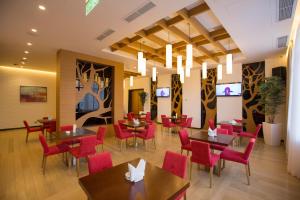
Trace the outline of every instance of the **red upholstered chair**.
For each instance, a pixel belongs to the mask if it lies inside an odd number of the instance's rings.
[[[187,118],[185,122],[180,123],[179,126],[182,128],[191,128],[191,126],[193,118],[191,117],[189,118]]]
[[[256,129],[254,133],[248,132],[241,132],[239,135],[239,136],[244,137],[253,138],[257,138],[259,132],[262,126],[263,125],[259,124],[256,126]]]
[[[132,121],[134,118],[134,113],[132,112],[131,112],[127,113],[127,115],[128,121]]]
[[[192,163],[194,163],[201,164],[210,168],[210,187],[212,187],[213,169],[213,168],[218,162],[219,169],[220,171],[220,155],[212,153],[211,152],[209,143],[206,143],[198,141],[192,141],[191,143],[192,151],[192,155],[190,159],[191,162],[190,167],[190,178],[191,180],[192,168]]]
[[[184,123],[187,121],[187,116],[188,115],[182,114],[178,120],[177,118],[177,121],[179,124]]]
[[[96,144],[96,136],[87,136],[79,139],[80,143],[80,145],[72,148],[70,148],[69,153],[70,151],[71,155],[75,157],[77,162],[76,163],[77,176],[79,176],[80,166],[80,158],[86,158],[87,156],[95,154],[96,152],[95,148]]]
[[[124,125],[122,124],[126,123],[126,120],[118,120],[118,124],[122,130],[130,132],[133,132],[134,130],[135,129],[131,129]]]
[[[43,158],[42,162],[43,174],[45,174],[46,165],[46,161],[48,156],[54,155],[62,153],[65,153],[66,157],[66,165],[68,162],[67,153],[69,150],[69,146],[67,145],[62,144],[58,145],[48,146],[48,145],[45,138],[43,134],[40,133],[39,135],[39,139],[41,144],[43,148]]]
[[[226,148],[228,147],[225,146],[216,144],[212,144],[210,145],[211,149],[216,150],[222,151]],[[228,129],[225,129],[217,128],[217,134],[228,134]]]
[[[163,127],[168,129],[169,132],[170,128],[176,127],[176,125],[170,121],[170,119],[166,117],[163,117],[162,120]]]
[[[147,112],[145,118],[146,121],[151,121],[151,113],[149,112]]]
[[[96,144],[97,146],[101,144],[102,146],[102,151],[104,151],[103,145],[104,141],[104,139],[106,132],[107,128],[105,127],[103,127],[99,126],[97,133],[97,134],[96,138],[97,136]]]
[[[191,145],[190,141],[188,137],[188,133],[186,129],[183,129],[179,131],[179,136],[181,143],[181,153],[182,155],[184,149],[185,150],[187,151],[187,156],[189,155],[189,151],[191,151]]]
[[[113,165],[111,155],[109,152],[102,152],[104,153],[100,153],[90,156],[88,156],[88,165],[89,173],[90,175],[99,172],[103,171],[103,170],[111,168]]]
[[[155,138],[155,125],[153,124],[149,124],[145,130],[144,132],[143,130],[143,132],[136,135],[136,137],[143,139],[145,143],[145,148],[147,147],[146,142],[148,140],[152,139],[154,146],[156,149]]]
[[[166,151],[162,168],[163,169],[170,172],[175,175],[180,177],[184,179],[186,178],[187,157],[188,156],[181,155],[173,152],[167,151]],[[183,196],[185,200],[186,198],[186,191],[184,191],[175,198],[177,200],[181,199]]]
[[[239,163],[245,165],[247,180],[249,186],[250,184],[250,167],[249,158],[252,151],[253,150],[256,139],[255,138],[251,138],[244,152],[240,152],[230,149],[226,149],[220,154],[220,158],[223,160],[231,161]]]
[[[243,131],[243,127],[239,126],[234,126],[233,124],[233,132],[240,133]],[[242,120],[240,119],[235,119],[233,120],[239,123],[242,123]]]
[[[126,130],[122,130],[120,126],[118,124],[114,124],[115,135],[117,139],[119,139],[121,142],[120,146],[120,150],[122,150],[122,145],[123,147],[122,142],[124,140],[126,140],[126,144],[127,144],[127,139],[129,138],[133,138],[134,136],[133,134]],[[124,146],[126,147],[126,145]]]
[[[63,132],[69,131],[72,132],[73,130],[73,125],[64,125],[60,127],[60,131]],[[76,144],[80,142],[79,139],[75,139],[69,140],[70,139],[66,140],[63,140],[62,143],[70,145],[72,145]]]
[[[52,135],[56,133],[56,121],[54,120],[55,121],[51,121],[46,124],[48,125],[43,127],[47,127],[45,129],[46,135],[46,139],[47,137],[47,133],[51,134],[50,135],[50,139]]]
[[[41,127],[30,127],[27,121],[25,119],[23,122],[25,126],[27,132],[26,139],[26,144],[28,142],[28,138],[29,134],[35,132],[39,132],[43,133],[43,131]]]
[[[210,119],[208,120],[209,128],[213,130],[216,128],[215,123],[216,122],[212,119]]]
[[[228,130],[228,134],[230,135],[234,135],[233,128],[233,126],[229,124],[221,124],[220,127],[222,129],[227,129]]]

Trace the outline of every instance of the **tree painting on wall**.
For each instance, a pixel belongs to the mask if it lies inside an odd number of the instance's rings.
[[[78,126],[86,126],[106,124],[111,124],[113,115],[112,113],[113,95],[113,68],[114,67],[80,60],[76,60],[76,87],[77,91],[76,98],[77,105],[76,106],[76,122]]]

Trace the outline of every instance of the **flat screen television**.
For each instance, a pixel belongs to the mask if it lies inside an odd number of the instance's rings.
[[[240,82],[236,82],[238,83],[229,83],[217,84],[216,87],[216,96],[222,97],[222,96],[226,97],[231,96],[241,96],[242,94],[242,86]]]
[[[157,88],[156,91],[156,96],[159,97],[169,97],[170,95],[170,88],[168,87],[164,87],[162,88]]]

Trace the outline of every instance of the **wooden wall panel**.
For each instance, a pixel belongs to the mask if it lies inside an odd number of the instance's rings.
[[[207,79],[202,79],[202,74],[201,77],[201,127],[204,129],[208,129],[208,120],[213,118],[216,122],[217,105],[216,90],[216,70],[215,68],[213,69],[208,69],[207,72]]]
[[[266,120],[265,119],[265,115],[262,111],[262,106],[258,103],[260,96],[258,93],[259,88],[259,84],[264,80],[265,76],[265,62],[263,61],[259,62],[247,64],[243,64],[242,67],[242,79],[243,101],[243,119],[245,120],[246,124],[246,130],[252,132],[254,132],[257,124],[261,123]]]
[[[172,103],[171,110],[172,108],[171,113],[172,115],[176,115],[176,112],[179,117],[182,113],[182,85],[180,81],[180,79],[178,74],[172,74],[171,83],[172,90],[171,103]]]

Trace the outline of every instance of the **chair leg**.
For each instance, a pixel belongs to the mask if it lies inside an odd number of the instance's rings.
[[[183,153],[183,149],[181,149],[181,155]]]
[[[45,156],[43,154],[42,163],[42,168],[44,168],[44,164]]]
[[[184,196],[184,200],[186,200],[187,199],[186,194],[185,192]]]
[[[102,144],[102,152],[104,152],[104,144]]]
[[[247,178],[247,182],[249,186],[250,184],[250,180],[248,168],[248,165],[245,165],[246,174]]]
[[[192,173],[192,162],[190,160],[190,167],[189,174],[189,178],[191,181]]]
[[[45,155],[44,159],[43,170],[43,175],[45,175],[46,166],[46,162],[47,158]]]
[[[220,178],[221,168],[221,160],[218,160],[218,175]]]
[[[210,167],[210,188],[212,188],[213,174],[213,167]]]
[[[68,156],[68,152],[65,152],[65,158],[66,166],[69,167]]]
[[[248,165],[248,172],[249,176],[251,176],[250,169],[250,163],[249,161],[247,167]]]
[[[76,160],[76,165],[77,177],[79,177],[80,164],[80,160],[78,157]]]
[[[225,160],[223,158],[223,167],[222,167],[224,170],[225,166]]]
[[[189,150],[185,150],[187,151],[187,156],[189,156]]]
[[[28,141],[28,137],[29,133],[27,131],[26,140],[26,144]]]

